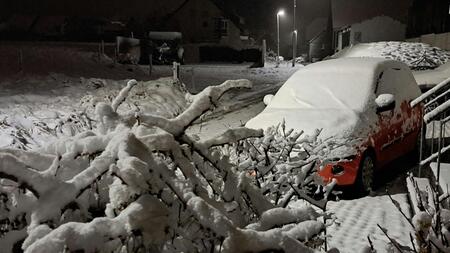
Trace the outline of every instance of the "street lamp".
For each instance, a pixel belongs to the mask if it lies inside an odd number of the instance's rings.
[[[296,16],[297,0],[294,0],[293,5],[293,36],[292,40],[293,52],[292,50],[293,56],[292,63],[292,67],[295,67],[297,50],[297,43],[298,37],[296,23]]]
[[[280,62],[280,17],[285,15],[284,10],[279,10],[277,14],[277,57],[276,61],[277,67],[279,66]]]
[[[295,30],[293,32],[293,52],[292,67],[295,67],[296,60],[297,48],[298,32],[299,31]]]

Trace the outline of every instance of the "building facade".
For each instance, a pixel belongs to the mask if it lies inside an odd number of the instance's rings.
[[[406,25],[388,16],[377,16],[359,23],[351,24],[344,27],[335,28],[334,33],[334,45],[335,51],[339,51],[348,46],[360,43],[364,43],[384,41],[404,41],[406,34]]]

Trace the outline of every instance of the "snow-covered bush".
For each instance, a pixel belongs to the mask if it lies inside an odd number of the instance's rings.
[[[424,189],[420,188],[415,178],[409,176],[408,181],[410,192],[415,200],[416,208],[417,211],[411,221],[412,224],[415,230],[415,237],[418,247],[418,252],[450,252],[450,210],[448,205],[445,204],[449,194],[440,195],[435,187]]]
[[[239,169],[246,172],[254,178],[254,182],[271,201],[276,205],[286,206],[290,202],[293,197],[298,197],[298,189],[308,196],[316,197],[321,200],[326,199],[331,192],[333,185],[326,186],[321,184],[322,180],[316,175],[317,163],[324,159],[316,147],[320,147],[321,141],[319,138],[320,131],[316,131],[314,135],[308,136],[304,136],[303,132],[296,132],[292,129],[286,130],[284,121],[278,125],[266,130],[263,137],[247,139],[241,141],[235,145],[228,147],[231,157],[231,161],[235,162]]]
[[[411,175],[407,178],[407,185],[414,211],[414,216],[410,219],[401,209],[399,203],[389,196],[394,204],[415,231],[414,235],[410,234],[411,246],[403,245],[390,237],[385,229],[379,226],[391,242],[394,248],[401,252],[413,252],[426,253],[443,252],[445,253],[450,252],[450,210],[447,202],[448,194],[439,195],[438,190],[429,184],[428,179],[422,178],[416,178]]]
[[[102,102],[95,106],[97,129],[62,138],[38,150],[30,151],[11,149],[0,150],[0,243],[3,252],[19,251],[32,252],[221,252],[257,252],[275,250],[290,252],[315,252],[304,244],[320,233],[325,227],[318,214],[311,206],[285,207],[296,191],[313,181],[311,171],[314,155],[308,153],[309,145],[314,145],[315,138],[300,138],[302,133],[276,129],[264,136],[262,131],[243,128],[232,129],[217,137],[201,141],[185,133],[186,128],[207,111],[214,107],[225,92],[235,88],[251,88],[248,80],[228,81],[218,86],[209,87],[197,95],[186,94],[188,104],[185,110],[173,118],[133,110],[127,111],[117,110],[138,83],[132,79],[110,104]]]
[[[391,59],[403,62],[409,66],[412,70],[418,70],[433,69],[448,62],[450,58],[450,52],[424,43],[388,41],[386,42],[360,43],[346,48],[331,56],[332,58],[353,57],[382,57],[387,59]]]
[[[32,116],[26,117],[15,115],[0,115],[0,148],[13,148],[25,150],[29,150],[34,148],[41,147],[47,141],[56,139],[65,136],[73,136],[76,134],[93,129],[95,123],[92,118],[84,112],[73,112],[65,115],[57,115],[53,120],[47,122]]]

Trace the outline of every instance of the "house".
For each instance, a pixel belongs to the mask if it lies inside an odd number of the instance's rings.
[[[165,22],[164,26],[158,25],[159,30],[164,29],[168,31],[176,31],[181,32],[183,39],[182,39],[186,54],[186,61],[190,62],[209,61],[215,61],[232,56],[229,60],[233,61],[233,52],[241,51],[252,47],[252,43],[247,34],[244,28],[244,23],[243,19],[236,15],[231,14],[213,0],[186,0],[172,13],[165,17]]]
[[[339,51],[348,46],[359,43],[363,43],[385,41],[404,41],[406,34],[406,25],[388,16],[378,16],[356,23],[334,28],[333,43],[335,51]]]
[[[127,1],[115,0],[99,0],[95,1],[85,0],[76,1],[76,3],[53,0],[44,0],[38,5],[28,6],[25,0],[18,0],[14,3],[7,6],[11,13],[22,12],[26,15],[30,13],[39,13],[38,24],[33,31],[41,34],[35,34],[35,38],[44,39],[50,35],[52,39],[58,40],[55,36],[61,33],[59,40],[83,41],[98,41],[102,40],[114,42],[116,36],[134,37],[141,39],[148,38],[149,31],[170,32],[180,32],[182,36],[182,42],[188,62],[197,62],[205,60],[219,60],[225,57],[233,56],[234,62],[241,51],[252,48],[252,41],[244,27],[244,20],[226,9],[215,0],[131,0]],[[29,33],[28,29],[23,29],[23,33]],[[60,21],[59,17],[68,17]]]
[[[308,49],[309,61],[314,62],[320,60],[324,58],[332,53],[332,43],[333,23],[331,9],[332,9],[331,0],[329,0],[326,11],[329,15],[325,17],[318,17],[313,20],[306,28],[306,33],[305,33],[308,45]]]

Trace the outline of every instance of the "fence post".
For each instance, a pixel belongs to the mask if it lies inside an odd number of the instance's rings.
[[[442,157],[441,157],[443,142],[442,144],[443,139],[443,135],[444,131],[443,127],[445,126],[443,121],[444,115],[441,115],[441,119],[439,121],[439,130],[438,145],[438,149],[437,166],[436,185],[437,189],[438,189],[440,181],[440,176],[441,162]]]
[[[117,47],[115,47],[114,50],[114,57],[113,62],[115,66],[117,62],[118,64],[118,54]]]
[[[105,55],[105,45],[104,40],[101,40],[101,49],[102,55]]]
[[[175,82],[179,81],[180,67],[179,69],[180,65],[180,64],[176,62],[173,62],[173,69],[172,67],[173,73],[173,78]]]
[[[265,61],[266,57],[267,45],[265,38],[262,42],[262,67],[265,67]]]
[[[152,54],[149,54],[149,74],[151,77],[152,73],[153,63],[153,59]]]
[[[191,81],[192,89],[195,93],[196,92],[195,85],[195,75],[194,68],[192,65],[191,72]]]
[[[426,126],[423,119],[421,121],[420,134],[419,139],[420,137],[419,157],[419,167],[418,176],[421,177],[422,171],[422,166],[421,162],[423,158],[423,151],[424,141],[426,141],[426,129],[424,133],[424,126]],[[425,111],[423,107],[422,110],[422,115],[424,115]]]

